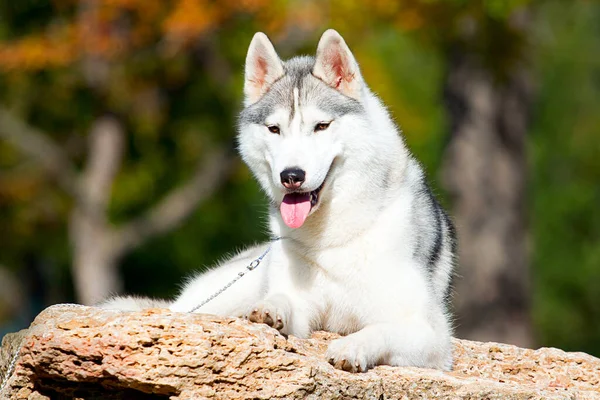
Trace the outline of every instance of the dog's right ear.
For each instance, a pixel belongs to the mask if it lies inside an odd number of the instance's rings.
[[[284,71],[283,64],[267,36],[261,32],[257,32],[254,36],[250,44],[247,54],[245,68],[245,81],[244,85],[245,103],[246,106],[253,104],[261,98],[275,81],[284,75]]]

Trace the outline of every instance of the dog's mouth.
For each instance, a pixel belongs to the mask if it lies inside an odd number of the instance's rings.
[[[327,180],[329,172],[321,184],[317,189],[308,192],[296,191],[285,194],[280,207],[280,212],[283,220],[286,225],[291,228],[298,228],[302,226],[309,215],[319,204],[321,192]]]

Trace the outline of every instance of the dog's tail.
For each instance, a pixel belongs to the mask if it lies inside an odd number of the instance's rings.
[[[154,308],[163,308],[168,309],[171,303],[165,300],[148,298],[133,296],[115,296],[102,301],[95,306],[108,310],[131,311],[139,311]]]

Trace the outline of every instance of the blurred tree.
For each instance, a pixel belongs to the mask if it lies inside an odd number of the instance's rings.
[[[203,63],[216,64],[220,62],[210,42],[201,42],[214,27],[239,13],[254,10],[261,5],[261,1],[231,2],[180,1],[171,3],[149,3],[141,1],[65,1],[56,1],[52,9],[42,2],[26,5],[2,4],[3,12],[14,25],[5,27],[5,40],[15,35],[15,40],[6,40],[0,48],[0,69],[4,71],[5,101],[15,103],[12,110],[0,109],[0,135],[21,152],[35,159],[69,196],[72,205],[62,210],[70,214],[69,233],[72,249],[72,268],[78,301],[88,305],[122,289],[116,269],[117,263],[123,256],[151,237],[173,229],[192,213],[200,202],[208,198],[231,170],[231,153],[226,139],[211,140],[209,134],[195,140],[192,151],[200,163],[192,177],[175,188],[159,202],[149,207],[143,215],[113,223],[110,219],[111,188],[116,185],[127,140],[125,136],[126,125],[131,125],[137,139],[158,157],[161,149],[156,140],[144,141],[144,136],[157,136],[164,128],[168,105],[162,104],[166,91],[176,90],[190,70],[191,59],[201,53]],[[65,140],[78,140],[59,130],[75,128],[87,131],[87,152],[78,154],[75,163],[65,151]],[[22,31],[21,17],[27,18],[42,4],[49,23]],[[52,106],[18,90],[24,83],[33,87],[46,86],[50,91]],[[133,171],[121,171],[121,179],[133,185],[140,168]],[[127,208],[141,199],[112,199],[118,208]],[[85,122],[75,110],[65,106],[71,102],[83,102]],[[217,82],[228,72],[215,65],[212,72]],[[26,119],[51,129],[44,131],[27,123]],[[35,122],[36,110],[43,119]],[[143,170],[152,171],[152,166],[144,165]],[[131,195],[127,190],[116,195]]]
[[[600,66],[600,3],[589,1],[568,2],[552,1],[544,3],[537,15],[534,33],[538,45],[535,50],[537,61],[534,72],[539,78],[539,99],[534,110],[534,120],[529,147],[533,172],[529,192],[531,196],[532,230],[534,281],[534,313],[538,337],[541,345],[588,352],[597,356],[600,354],[600,214],[597,209],[600,199]]]
[[[454,29],[457,36],[445,46],[448,56],[448,68],[444,92],[450,120],[450,140],[445,151],[443,173],[445,186],[450,196],[459,239],[459,277],[456,281],[455,305],[458,313],[457,331],[460,337],[489,341],[498,341],[530,347],[534,344],[531,315],[531,288],[527,241],[528,233],[526,209],[526,182],[529,174],[526,159],[526,140],[530,122],[533,91],[526,52],[529,21],[527,11],[521,8],[496,10],[492,1],[460,14]]]

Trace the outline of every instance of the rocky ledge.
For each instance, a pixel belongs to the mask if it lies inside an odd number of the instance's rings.
[[[207,315],[174,313],[159,309],[142,312],[117,312],[88,307],[53,306],[41,313],[28,330],[5,336],[0,355],[0,378],[10,369],[10,377],[4,383],[0,398],[17,399],[193,399],[205,398],[226,399],[390,399],[413,398],[516,399],[600,399],[600,359],[581,353],[570,353],[551,348],[531,350],[503,344],[455,340],[455,367],[450,373],[427,369],[380,366],[359,375],[333,369],[324,358],[325,348],[335,335],[319,332],[310,339],[285,338],[267,326]],[[21,348],[13,368],[9,368],[13,355]]]

